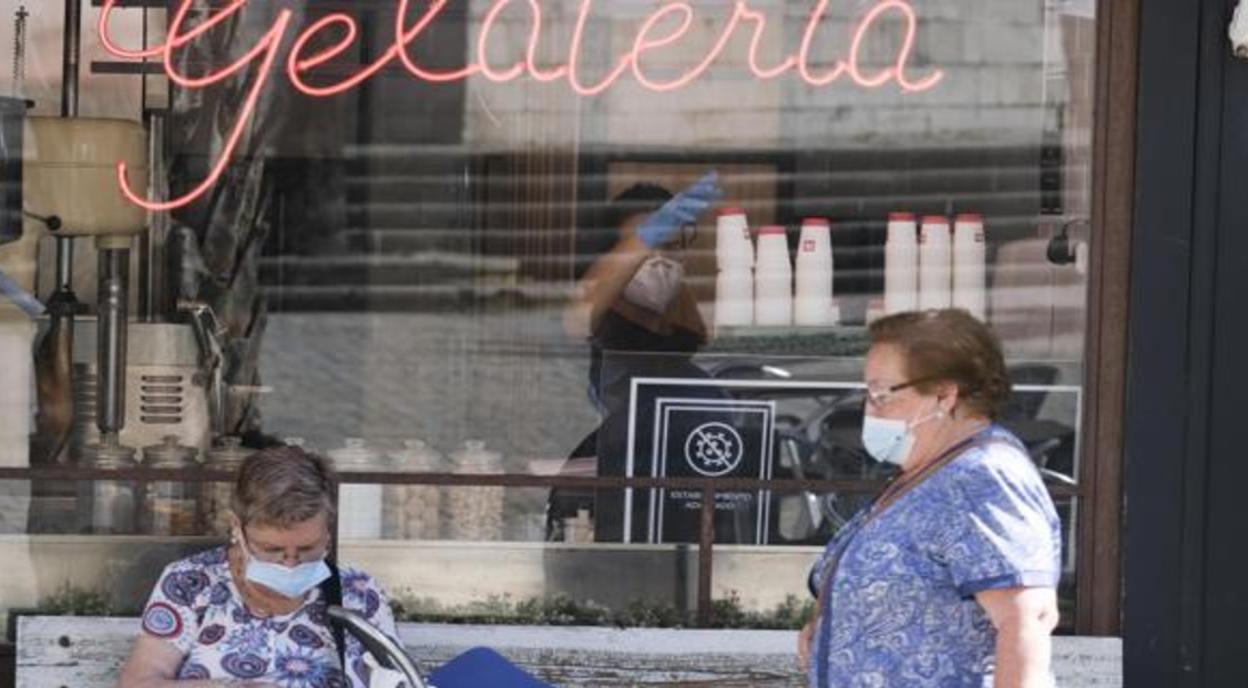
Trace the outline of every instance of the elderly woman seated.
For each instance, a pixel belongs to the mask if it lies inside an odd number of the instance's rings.
[[[156,688],[164,686],[247,686],[253,688],[323,687],[362,688],[369,685],[370,672],[360,643],[331,629],[325,609],[340,596],[343,607],[358,612],[388,635],[397,637],[394,620],[384,593],[368,575],[350,568],[337,569],[329,559],[334,513],[332,472],[324,460],[293,446],[262,450],[246,461],[236,480],[230,543],[170,564],[161,575],[142,616],[142,631],[121,673],[121,688]]]

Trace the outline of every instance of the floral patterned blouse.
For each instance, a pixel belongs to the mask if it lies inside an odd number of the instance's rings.
[[[1057,587],[1061,571],[1061,525],[1041,477],[1018,440],[1000,426],[992,426],[958,456],[869,519],[867,506],[837,534],[812,572],[812,584],[823,591],[829,567],[840,556],[825,596],[813,643],[809,685],[821,688],[981,688],[992,685],[996,632],[974,596],[983,590],[1022,587]]]
[[[292,614],[265,618],[253,616],[247,610],[232,578],[225,547],[218,547],[167,565],[150,597],[142,617],[142,632],[171,642],[185,656],[176,676],[180,680],[203,679],[228,679],[267,682],[283,688],[367,688],[369,673],[363,661],[363,647],[347,634],[346,659],[351,671],[344,675],[319,589],[309,592],[307,601]],[[343,606],[360,613],[384,632],[397,638],[394,619],[385,595],[373,579],[358,570],[341,567]]]

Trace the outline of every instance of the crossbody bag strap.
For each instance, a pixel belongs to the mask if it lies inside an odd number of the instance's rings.
[[[342,583],[339,569],[335,561],[331,558],[326,561],[331,575],[321,585],[322,596],[327,606],[342,606],[343,600]],[[345,677],[349,671],[346,659],[345,630],[341,624],[329,620],[328,622],[335,645]]]
[[[854,528],[829,562],[829,573],[834,573],[841,555],[856,536],[881,514],[904,496],[968,451],[985,447],[1000,443],[1015,446],[1007,440],[992,436],[981,436],[991,427],[959,442],[945,450],[938,458],[930,463],[909,479],[904,481],[898,480],[889,483],[871,503],[865,516]],[[826,589],[826,582],[831,579],[832,575],[825,575],[824,580]]]

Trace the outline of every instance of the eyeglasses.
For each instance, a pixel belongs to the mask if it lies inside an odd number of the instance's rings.
[[[914,379],[909,381],[887,386],[868,386],[866,390],[866,400],[868,404],[876,408],[881,408],[888,404],[896,393],[923,383],[930,382],[933,378],[929,376]]]
[[[246,533],[244,528],[244,545],[249,553],[256,559],[268,563],[283,564],[291,557],[287,557],[289,549],[285,547],[266,545],[258,543]],[[293,558],[297,564],[313,562],[327,557],[329,549],[329,536],[327,535],[324,542],[314,545],[296,548]]]

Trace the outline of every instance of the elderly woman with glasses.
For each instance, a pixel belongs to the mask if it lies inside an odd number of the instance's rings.
[[[897,314],[877,321],[870,328],[871,344],[865,365],[867,397],[861,441],[871,457],[900,467],[897,477],[835,536],[811,572],[810,585],[818,600],[816,616],[800,634],[798,651],[812,687],[1013,688],[1050,686],[1050,634],[1059,619],[1055,591],[1060,575],[1060,526],[1054,507],[1038,472],[1020,442],[994,420],[1011,390],[999,344],[984,324],[960,309]]]
[[[348,568],[337,569],[329,559],[334,513],[332,494],[334,476],[324,460],[293,446],[263,450],[250,457],[240,470],[234,490],[231,543],[170,564],[162,574],[142,614],[141,632],[121,673],[121,688],[246,686],[252,688],[363,688],[369,684],[369,670],[361,644],[331,629],[325,611],[331,601],[363,615],[384,632],[397,638],[394,620],[385,595],[367,574]]]

